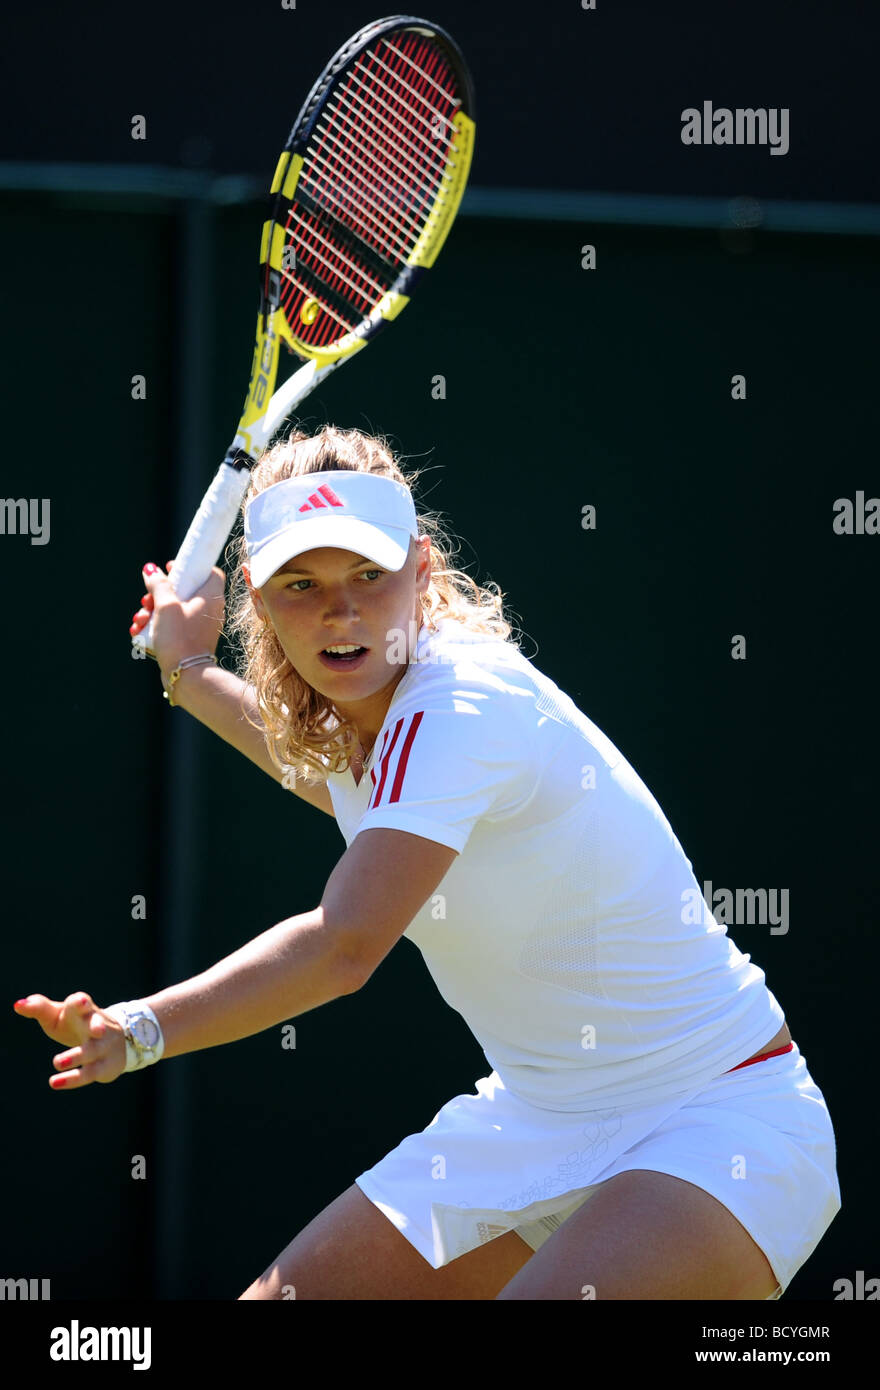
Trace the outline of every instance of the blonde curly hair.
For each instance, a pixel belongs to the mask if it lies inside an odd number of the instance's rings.
[[[328,772],[345,772],[359,740],[354,722],[343,718],[329,699],[309,685],[289,662],[270,623],[264,624],[257,612],[241,570],[248,558],[243,534],[230,543],[226,556],[233,575],[225,633],[237,643],[237,673],[256,695],[270,759],[285,775],[292,769],[298,779],[313,784],[326,782]],[[328,425],[312,436],[297,430],[263,454],[254,468],[242,506],[242,517],[251,498],[283,479],[334,470],[366,471],[396,480],[412,490],[421,470],[404,473],[385,438]],[[431,581],[420,600],[426,624],[449,617],[470,631],[504,640],[519,649],[519,636],[505,615],[504,594],[493,581],[483,588],[451,562],[457,551],[436,516],[416,510],[419,533],[430,536]]]

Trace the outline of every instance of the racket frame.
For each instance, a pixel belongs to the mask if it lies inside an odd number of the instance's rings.
[[[305,100],[278,161],[270,189],[273,209],[263,225],[260,250],[260,299],[249,387],[236,434],[191,524],[174,561],[169,580],[180,600],[190,599],[206,582],[233,528],[250,481],[250,471],[280,425],[328,375],[360,352],[385,324],[396,319],[409,302],[410,293],[425,270],[433,266],[458,212],[470,169],[475,133],[473,84],[464,59],[454,40],[442,27],[415,16],[401,15],[370,23],[350,38],[327,63]],[[280,218],[291,205],[304,163],[304,151],[329,98],[346,72],[375,40],[399,29],[415,30],[439,43],[455,74],[461,95],[455,116],[448,121],[452,128],[445,167],[438,188],[446,182],[445,191],[437,196],[424,225],[397,278],[368,315],[335,343],[316,348],[295,336],[280,303],[286,273],[283,258],[288,236]],[[275,391],[282,344],[304,363]],[[152,657],[152,620],[132,639],[133,646]]]

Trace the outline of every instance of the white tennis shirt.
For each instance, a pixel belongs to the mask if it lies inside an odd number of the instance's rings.
[[[692,867],[659,805],[624,756],[557,685],[507,642],[473,633],[447,617],[436,635],[424,626],[374,745],[370,766],[357,785],[350,769],[327,777],[335,816],[347,845],[363,830],[384,826],[448,845],[459,855],[404,934],[420,951],[443,998],[466,1022],[509,1092],[545,1110],[573,1111],[602,1104],[646,1104],[695,1089],[748,1058],[775,1035],[786,1019],[760,968],[739,950],[707,909],[696,925],[692,903],[703,897]]]

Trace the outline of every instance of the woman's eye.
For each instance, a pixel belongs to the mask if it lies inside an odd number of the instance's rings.
[[[308,579],[299,579],[291,582],[283,587],[288,590],[294,590],[298,592],[303,592],[303,590],[298,588],[299,585],[307,585],[313,582]],[[385,572],[377,567],[366,571],[361,572],[361,577],[365,579],[372,575],[381,577]]]

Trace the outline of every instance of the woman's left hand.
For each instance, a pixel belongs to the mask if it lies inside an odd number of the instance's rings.
[[[69,1049],[52,1058],[57,1071],[64,1074],[50,1077],[49,1084],[53,1090],[78,1088],[96,1082],[107,1084],[124,1073],[126,1064],[126,1043],[121,1025],[98,1008],[87,993],[78,991],[59,1003],[39,994],[32,994],[17,1002],[14,1007],[19,1016],[35,1019],[49,1038]]]

